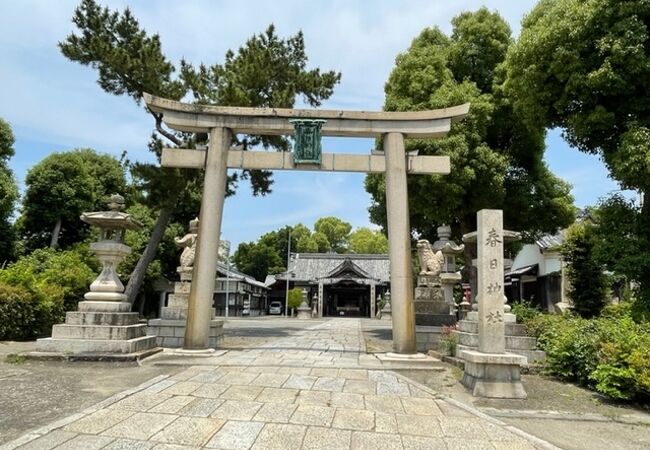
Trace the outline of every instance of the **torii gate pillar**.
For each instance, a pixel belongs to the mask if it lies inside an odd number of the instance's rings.
[[[209,339],[210,321],[212,317],[212,303],[217,265],[220,236],[227,180],[227,163],[228,153],[231,143],[231,133],[229,129],[217,127],[210,130],[209,150],[206,157],[204,183],[201,204],[192,287],[189,298],[188,305],[187,325],[185,330],[184,349],[189,350],[206,350]]]
[[[413,299],[413,286],[411,262],[411,247],[407,183],[406,160],[404,141],[404,136],[400,133],[389,133],[384,136],[384,147],[386,162],[386,201],[390,267],[391,299],[393,330],[393,348],[396,353],[405,354],[412,354],[416,352],[415,315]]]

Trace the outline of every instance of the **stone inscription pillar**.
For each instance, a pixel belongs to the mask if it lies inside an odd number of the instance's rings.
[[[376,286],[374,282],[370,286],[370,319],[374,319],[376,314],[375,309],[376,311]]]
[[[321,318],[323,317],[323,309],[324,303],[323,299],[324,293],[324,286],[322,281],[320,281],[318,285],[318,317]]]
[[[193,350],[199,350],[208,349],[208,342],[215,284],[220,235],[227,179],[227,162],[228,152],[231,142],[231,131],[224,128],[212,128],[210,134],[209,148],[206,159],[204,183],[199,221],[198,238],[194,265],[193,278],[188,305],[187,327],[185,332],[184,349]]]
[[[387,222],[389,244],[392,320],[393,336],[393,348],[396,353],[409,354],[416,354],[415,323],[415,313],[413,299],[413,285],[411,265],[411,244],[409,218],[406,166],[406,159],[403,134],[399,133],[387,133],[384,137],[384,146],[386,162],[386,188]]]
[[[479,351],[486,353],[505,353],[505,328],[504,321],[503,292],[503,212],[499,210],[489,210],[485,209],[478,212],[477,216],[478,226],[477,232],[478,272],[478,315],[479,337]]]

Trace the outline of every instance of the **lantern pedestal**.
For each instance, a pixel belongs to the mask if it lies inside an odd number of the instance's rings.
[[[120,212],[123,207],[124,200],[120,195],[111,196],[110,211],[84,213],[81,220],[101,228],[101,241],[91,244],[91,248],[102,264],[102,271],[90,286],[90,291],[84,295],[85,300],[78,303],[78,311],[66,312],[65,324],[53,325],[51,338],[37,339],[37,351],[29,354],[29,357],[56,359],[105,360],[137,360],[162,350],[156,347],[156,336],[147,336],[147,325],[140,322],[138,312],[130,312],[131,306],[123,292],[124,287],[116,273],[116,267],[132,250],[122,242],[125,229],[136,229],[142,226],[127,214]]]

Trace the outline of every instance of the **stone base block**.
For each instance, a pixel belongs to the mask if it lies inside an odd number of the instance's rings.
[[[506,349],[507,352],[519,355],[525,357],[529,365],[541,365],[544,361],[546,357],[545,352],[541,350],[536,349],[524,350],[520,349],[518,350],[514,350],[507,348]],[[458,344],[456,348],[456,356],[460,358],[460,353],[463,351],[478,351],[478,347],[472,347]]]
[[[22,353],[27,359],[53,361],[91,361],[114,362],[128,362],[139,361],[157,353],[162,352],[163,349],[159,347],[152,348],[132,353],[91,353],[75,354],[56,352],[37,351]]]
[[[520,367],[527,364],[526,357],[510,353],[500,354],[492,354],[466,350],[460,352],[460,356],[465,362],[465,369],[462,381],[463,385],[472,391],[472,395],[477,397],[498,398],[510,398],[525,399],[527,395],[521,383]]]
[[[96,301],[101,302],[105,301],[109,302],[113,301],[114,302],[125,302],[127,299],[126,295],[120,292],[95,292],[91,291],[86,293],[83,297],[88,301]],[[92,284],[91,287],[92,290]]]
[[[392,313],[389,311],[381,311],[381,315],[380,319],[384,321],[392,321]]]
[[[311,308],[307,307],[305,308],[301,307],[297,307],[297,319],[311,319],[312,317],[311,312]]]
[[[166,307],[173,308],[181,308],[188,309],[189,295],[185,294],[179,294],[175,293],[169,295]]]
[[[81,325],[59,324],[52,327],[52,338],[59,339],[107,340],[118,340],[118,341],[135,339],[146,335],[146,324],[140,324],[120,326],[106,325]]]
[[[456,323],[457,321],[456,316],[451,314],[432,314],[416,313],[415,317],[416,325],[419,326],[431,326],[440,327],[444,325],[448,326]]]
[[[526,357],[529,364],[541,364],[545,359],[545,353],[541,350],[537,349],[537,343],[535,338],[528,336],[524,325],[513,323],[505,323],[505,337],[506,351]],[[478,322],[467,320],[462,320],[458,322],[458,330],[453,332],[458,337],[458,342],[456,356],[460,357],[460,352],[464,350],[469,350],[478,351]]]
[[[139,323],[139,314],[130,312],[120,313],[92,312],[87,312],[71,311],[66,313],[66,325],[103,325],[122,326],[135,325]]]
[[[184,339],[186,324],[186,320],[153,319],[148,322],[147,334],[157,337],[156,338],[157,345],[167,348],[182,348],[184,343]],[[211,320],[210,327],[208,345],[212,348],[216,348],[223,337],[223,320]]]
[[[96,354],[119,353],[125,354],[141,352],[156,347],[156,336],[144,336],[136,338],[125,340],[91,339],[51,338],[37,339],[37,350],[40,352],[52,352],[59,353],[70,356],[74,356],[88,354]]]
[[[436,326],[418,326],[416,328],[416,345],[417,351],[425,353],[431,350],[439,350],[439,345],[442,335],[442,327]]]
[[[131,312],[131,305],[129,302],[119,301],[82,301],[78,303],[78,311],[85,312]]]

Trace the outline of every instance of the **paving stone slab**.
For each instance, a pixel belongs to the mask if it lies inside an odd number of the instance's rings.
[[[151,436],[150,441],[174,444],[196,446],[200,446],[206,443],[210,438],[214,434],[222,427],[225,421],[221,419],[196,417],[179,417],[174,421],[152,437]]]
[[[250,448],[265,424],[262,422],[251,422],[227,421],[221,428],[210,440],[206,445],[207,448],[217,448],[227,450],[246,450]]]
[[[76,437],[77,433],[59,430],[54,430],[46,435],[32,441],[20,447],[21,450],[50,450]]]
[[[299,391],[298,389],[274,388],[263,388],[262,392],[258,396],[256,400],[260,402],[271,403],[293,403],[298,395]]]
[[[400,436],[397,434],[388,434],[364,432],[352,432],[351,450],[403,450]]]
[[[401,437],[404,450],[448,450],[445,442],[443,439],[437,438],[418,436],[405,435]]]
[[[271,423],[264,426],[258,437],[252,447],[252,450],[301,450],[303,440],[307,427],[302,425],[284,424],[275,424]]]
[[[55,448],[58,450],[98,450],[103,448],[114,440],[113,438],[105,436],[87,435],[79,435]]]
[[[228,420],[251,420],[253,417],[264,404],[260,402],[236,400],[227,400],[210,415],[213,417]]]
[[[361,409],[337,408],[335,414],[334,419],[332,423],[332,427],[345,429],[369,431],[374,429],[375,425],[375,413]]]
[[[302,449],[307,450],[345,450],[350,448],[351,442],[351,431],[325,428],[321,427],[309,427],[306,433],[303,444]]]
[[[75,433],[98,434],[132,416],[136,412],[116,409],[103,409],[93,413],[64,427],[64,430]]]
[[[311,389],[317,379],[317,376],[302,375],[292,374],[282,386],[285,388],[306,389],[308,390]]]
[[[127,439],[116,439],[107,446],[101,450],[151,450],[156,444],[156,443],[148,441],[133,440]]]
[[[299,405],[294,404],[272,403],[268,403],[263,405],[254,417],[253,420],[258,421],[267,422],[288,423],[290,418],[293,414],[298,406]]]
[[[330,426],[334,416],[335,408],[325,407],[327,406],[307,405],[299,405],[291,417],[289,421],[291,423],[305,425],[326,426]]]
[[[166,414],[139,412],[125,420],[101,433],[108,436],[141,440],[147,440],[152,436],[175,420],[178,416]]]
[[[186,416],[207,417],[219,407],[225,400],[220,399],[204,398],[194,398],[194,400],[179,411],[178,414]]]
[[[416,416],[402,415],[398,414],[396,417],[399,433],[402,434],[436,437],[443,438],[443,433],[437,417],[431,416]]]

